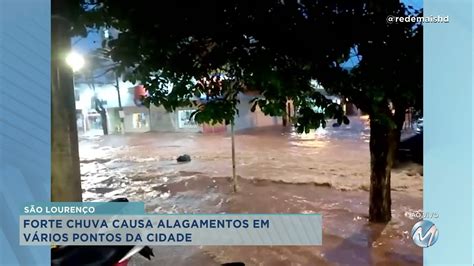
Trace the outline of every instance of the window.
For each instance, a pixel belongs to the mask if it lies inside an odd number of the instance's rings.
[[[197,123],[193,120],[195,119],[190,119],[191,115],[194,111],[195,110],[179,110],[178,113],[178,124],[179,128],[194,128],[198,127]]]
[[[147,114],[143,113],[133,113],[132,118],[133,128],[136,129],[147,128],[148,126],[148,119]]]

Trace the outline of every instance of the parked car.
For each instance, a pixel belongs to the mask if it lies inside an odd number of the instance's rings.
[[[416,163],[423,164],[423,132],[421,126],[421,130],[416,134],[408,138],[403,140],[399,143],[397,155],[397,159],[399,162],[406,161],[412,161]]]
[[[416,131],[417,133],[421,133],[423,130],[423,119],[422,117],[418,119],[417,118],[416,125]]]

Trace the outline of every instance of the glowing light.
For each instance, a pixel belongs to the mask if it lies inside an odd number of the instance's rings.
[[[85,61],[83,56],[76,52],[70,52],[66,58],[66,62],[72,69],[75,72],[79,71],[85,64]]]

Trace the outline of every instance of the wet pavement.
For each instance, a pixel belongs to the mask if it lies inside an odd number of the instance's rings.
[[[374,225],[367,222],[368,205],[369,171],[368,128],[367,121],[352,119],[351,125],[314,131],[309,134],[299,135],[281,127],[264,128],[238,133],[236,139],[237,173],[239,177],[239,193],[233,194],[230,183],[231,168],[230,137],[224,134],[209,135],[176,133],[148,133],[114,136],[81,138],[80,148],[83,196],[85,201],[102,201],[125,196],[134,201],[145,201],[147,212],[180,213],[321,213],[323,218],[323,246],[319,247],[154,247],[156,258],[150,263],[137,256],[132,260],[134,265],[218,265],[223,262],[242,261],[249,265],[422,265],[422,250],[414,245],[409,237],[410,228],[416,221],[406,217],[404,212],[422,209],[422,167],[415,164],[405,164],[392,172],[393,221],[386,225]],[[188,163],[177,163],[175,158],[184,153],[191,155],[192,161]]]

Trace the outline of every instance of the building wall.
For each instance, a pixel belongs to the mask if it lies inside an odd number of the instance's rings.
[[[231,129],[223,125],[217,125],[213,126],[207,125],[197,125],[192,123],[187,116],[183,116],[183,111],[192,112],[196,109],[190,108],[178,108],[175,112],[169,113],[162,107],[151,106],[150,111],[151,131],[164,132],[190,132],[215,133],[224,132]],[[237,131],[258,127],[282,125],[282,121],[281,117],[275,117],[265,116],[261,110],[257,107],[255,112],[251,112],[251,104],[248,102],[254,97],[252,96],[239,95],[240,103],[238,106],[239,116],[236,117],[234,129]]]
[[[119,128],[121,124],[121,122],[118,110],[120,109],[116,108],[109,108],[108,110],[107,108],[108,123],[109,133],[112,134],[116,134],[121,133],[120,129]]]
[[[206,134],[219,133],[223,133],[227,132],[227,126],[224,124],[218,124],[212,125],[208,124],[204,124],[203,126],[202,124],[202,133]]]
[[[149,132],[151,129],[150,122],[150,110],[145,107],[124,107],[123,109],[125,114],[124,121],[124,132],[128,133]]]
[[[237,117],[235,117],[234,124],[234,130],[242,130],[250,128],[257,126],[257,119],[256,114],[251,112],[251,105],[249,102],[255,97],[251,96],[247,96],[239,93],[239,97],[240,103],[237,108],[239,112]]]
[[[179,108],[174,112],[169,113],[162,107],[158,107],[153,105],[150,109],[151,111],[151,130],[159,132],[202,132],[202,127],[198,125],[190,125],[188,122],[186,126],[179,122],[179,118],[184,118],[180,116],[180,111],[194,111],[193,109]]]
[[[251,112],[252,103],[251,105],[250,102],[255,96],[249,95],[239,94],[240,105],[238,105],[239,115],[235,119],[234,130],[238,131],[258,127],[273,126],[278,125],[282,125],[282,121],[281,117],[276,117],[266,116],[257,105],[255,112]]]

